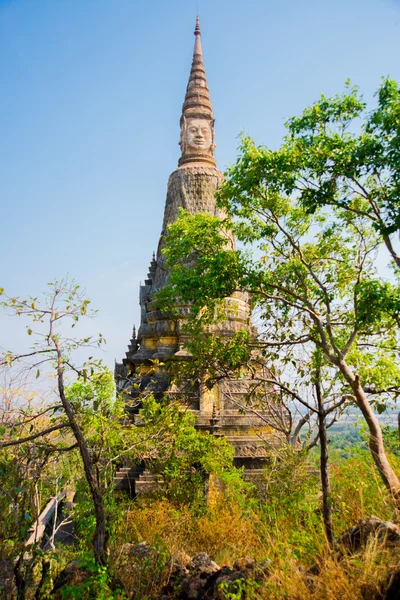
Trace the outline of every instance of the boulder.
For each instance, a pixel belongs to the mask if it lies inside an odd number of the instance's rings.
[[[400,570],[393,572],[388,579],[385,593],[383,597],[384,600],[400,600]]]
[[[210,597],[207,593],[214,579],[214,576],[219,573],[221,569],[206,553],[202,552],[195,556],[186,566],[185,572],[181,571],[179,579],[175,577],[173,581],[174,587],[179,589],[179,599],[184,600],[191,600],[204,599]]]
[[[187,567],[191,573],[206,573],[213,574],[220,570],[220,566],[215,563],[206,553],[202,552],[197,555],[188,563]]]
[[[54,581],[53,589],[51,593],[53,598],[59,599],[63,598],[61,592],[61,588],[67,585],[70,586],[78,586],[84,583],[92,574],[92,573],[84,569],[78,565],[77,561],[71,561],[59,574]]]
[[[357,551],[366,544],[369,539],[373,536],[377,538],[381,543],[387,546],[392,546],[400,544],[400,521],[384,521],[374,516],[372,516],[358,522],[355,526],[345,531],[340,537],[335,540],[335,547],[340,551],[345,550],[351,553]]]
[[[142,542],[138,544],[124,543],[121,549],[122,554],[132,559],[137,560],[144,560],[149,558],[153,556],[156,551],[151,544],[146,542]]]
[[[169,553],[166,548],[162,547],[158,548],[146,542],[142,542],[137,544],[127,543],[122,545],[118,560],[117,572],[119,580],[119,585],[125,590],[129,597],[138,597],[155,588],[160,589],[168,581],[169,573],[173,568]]]
[[[254,586],[268,576],[270,561],[265,561],[258,565],[255,560],[250,557],[244,557],[236,560],[232,568],[228,567],[222,567],[217,576],[213,584],[212,595],[205,597],[211,599],[217,598],[226,598],[230,593],[233,597],[240,594],[240,590],[246,580],[252,580]],[[223,591],[220,587],[223,586]]]
[[[163,599],[175,597],[181,600],[213,600],[226,597],[227,593],[235,594],[238,590],[238,580],[250,579],[259,581],[265,577],[268,570],[268,562],[258,566],[251,557],[240,558],[236,560],[233,567],[225,566],[221,567],[217,564],[205,553],[200,553],[185,565],[175,565],[171,570],[171,576],[168,584],[163,591]],[[223,585],[224,591],[218,589]]]

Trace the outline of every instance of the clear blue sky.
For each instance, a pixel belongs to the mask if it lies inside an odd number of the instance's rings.
[[[69,274],[84,286],[100,314],[88,329],[101,331],[108,341],[105,359],[110,366],[125,353],[133,322],[139,322],[138,292],[160,234],[168,176],[177,167],[180,113],[191,62],[197,0],[0,0],[0,150],[1,254],[0,285],[12,294],[39,294],[48,281]],[[341,91],[347,77],[359,86],[370,103],[383,75],[400,79],[400,0],[199,0],[204,56],[216,121],[217,162],[221,169],[235,160],[239,134],[242,130],[260,143],[276,147],[280,144],[284,121],[317,99],[321,92],[329,95]],[[4,318],[0,320],[0,345],[17,351],[22,333]]]

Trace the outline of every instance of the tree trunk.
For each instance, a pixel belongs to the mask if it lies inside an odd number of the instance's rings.
[[[353,374],[346,361],[342,360],[337,363],[339,368],[354,393],[356,403],[361,411],[369,429],[369,446],[374,462],[385,485],[392,497],[397,509],[400,509],[400,481],[391,466],[388,459],[384,448],[382,432],[379,422],[372,409],[365,393],[360,383],[358,376]]]
[[[74,412],[72,406],[65,396],[63,377],[63,368],[62,355],[57,340],[55,340],[58,362],[58,389],[61,402],[66,414],[77,443],[83,463],[86,478],[93,501],[96,525],[93,541],[94,550],[96,561],[101,565],[105,565],[107,562],[108,551],[107,550],[108,537],[107,524],[107,517],[102,494],[100,489],[96,481],[93,465],[86,442],[78,423],[75,418]]]
[[[398,428],[398,438],[400,442],[400,411],[397,416]]]
[[[51,562],[47,560],[43,559],[42,562],[42,569],[40,581],[36,590],[34,598],[36,600],[43,600],[44,597],[45,599],[46,593],[43,588],[48,574],[49,574],[51,565]]]
[[[26,596],[28,589],[28,583],[29,575],[30,571],[25,563],[24,558],[24,548],[20,554],[16,563],[14,566],[14,579],[17,592],[16,600],[26,600]]]
[[[325,532],[329,546],[332,547],[334,538],[333,529],[331,492],[328,465],[328,446],[326,424],[326,411],[324,410],[321,392],[321,387],[318,381],[315,385],[318,407],[318,425],[320,445],[320,470],[322,493],[322,503],[323,521]]]
[[[396,265],[396,266],[400,268],[400,257],[395,251],[391,240],[389,235],[383,235],[383,239],[386,246],[394,261]]]

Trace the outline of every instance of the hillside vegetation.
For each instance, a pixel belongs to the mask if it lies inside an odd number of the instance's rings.
[[[27,352],[3,352],[0,425],[0,584],[3,599],[184,599],[391,600],[400,597],[400,448],[397,428],[381,424],[379,415],[395,410],[400,390],[399,339],[400,312],[398,234],[400,226],[400,91],[397,83],[387,77],[376,92],[376,105],[369,111],[356,88],[347,87],[343,95],[322,98],[287,123],[287,134],[279,150],[256,146],[250,138],[242,138],[238,161],[229,168],[217,198],[223,219],[207,214],[182,213],[169,230],[164,252],[170,283],[157,295],[158,306],[174,319],[176,305],[182,301],[192,308],[183,326],[192,358],[170,366],[154,361],[148,365],[151,374],[165,368],[176,386],[193,382],[210,389],[225,377],[250,382],[246,402],[237,408],[244,411],[263,409],[269,433],[261,441],[269,451],[263,470],[253,479],[235,464],[234,449],[226,439],[195,429],[195,419],[185,403],[141,388],[141,373],[130,373],[125,393],[116,397],[113,375],[95,355],[105,341],[103,337],[74,337],[86,317],[96,315],[79,285],[69,280],[54,282],[42,297],[16,298],[1,291],[1,305],[8,314],[27,320],[27,334],[33,345]],[[248,299],[257,324],[228,337],[218,336],[218,326],[235,308],[223,301],[239,292]],[[135,498],[115,489],[116,474],[125,468],[148,481],[147,493]],[[133,403],[138,417],[133,424],[124,408]],[[357,415],[357,429],[344,420],[347,415]]]

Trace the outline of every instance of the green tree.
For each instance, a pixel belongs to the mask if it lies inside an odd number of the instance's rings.
[[[89,302],[73,282],[56,282],[42,301],[38,298],[20,299],[3,295],[2,306],[10,314],[28,318],[27,333],[33,344],[29,351],[19,354],[9,351],[2,355],[0,364],[10,378],[20,364],[27,375],[27,388],[30,378],[47,390],[45,400],[39,401],[40,393],[25,404],[17,393],[19,386],[8,381],[4,388],[3,406],[0,412],[0,471],[2,478],[0,501],[4,523],[0,549],[16,564],[14,569],[19,599],[24,599],[32,583],[31,575],[40,555],[39,549],[40,539],[31,549],[32,561],[26,562],[26,545],[27,531],[50,498],[59,490],[72,483],[78,490],[79,502],[73,517],[80,534],[82,557],[95,578],[100,572],[109,583],[110,577],[107,566],[109,541],[120,511],[116,505],[114,490],[114,476],[118,465],[125,460],[131,464],[144,462],[163,481],[162,492],[176,502],[204,502],[204,485],[208,475],[214,473],[238,489],[245,486],[238,471],[233,468],[233,449],[226,440],[196,431],[193,416],[182,404],[165,398],[158,403],[151,394],[139,399],[142,405],[137,426],[127,420],[124,395],[116,398],[113,374],[91,356],[82,364],[74,360],[75,352],[95,348],[104,343],[103,337],[77,339],[72,337],[69,328],[74,328],[82,317],[95,314],[88,309]],[[48,377],[55,372],[57,385],[56,390],[49,388]],[[88,544],[93,546],[95,565]]]
[[[396,265],[400,268],[400,257],[393,243],[393,236],[400,228],[400,91],[396,80],[385,78],[376,93],[377,105],[372,111],[367,112],[367,107],[356,87],[348,85],[344,94],[328,98],[322,95],[319,101],[304,110],[300,116],[290,119],[287,123],[288,134],[281,149],[269,156],[279,161],[278,173],[265,174],[269,185],[274,184],[281,193],[290,194],[296,193],[302,204],[311,212],[320,206],[336,206],[370,221],[379,234]]]
[[[233,467],[234,448],[225,438],[213,436],[208,432],[196,431],[194,415],[186,409],[182,402],[172,400],[167,396],[158,401],[150,394],[143,398],[143,405],[140,411],[139,426],[134,429],[135,443],[129,457],[137,462],[144,461],[148,469],[157,475],[161,486],[158,491],[173,501],[179,503],[203,505],[204,501],[205,484],[209,475],[215,475],[239,490],[246,487],[241,478],[241,472]]]
[[[36,529],[31,535],[31,528],[37,520],[43,508],[52,497],[58,496],[71,480],[76,463],[73,448],[73,440],[65,436],[61,439],[59,430],[52,430],[54,406],[41,404],[39,395],[28,391],[28,381],[4,371],[4,381],[0,396],[0,473],[1,479],[0,502],[0,553],[2,570],[1,577],[7,598],[7,585],[11,590],[15,584],[18,599],[24,599],[33,586],[33,571],[41,561],[46,572],[46,560],[38,547],[40,540]],[[33,437],[31,442],[19,444],[18,440],[25,437]],[[51,431],[41,436],[40,431]],[[27,539],[31,542],[27,548]],[[6,440],[13,442],[7,445]]]
[[[183,216],[171,227],[165,255],[172,270],[170,287],[159,298],[171,306],[175,297],[192,303],[192,314],[188,326],[192,334],[190,345],[196,367],[210,369],[223,362],[239,374],[244,364],[250,369],[255,346],[260,349],[263,357],[275,373],[291,361],[296,371],[299,348],[311,357],[313,348],[319,349],[335,393],[357,405],[368,425],[370,450],[381,477],[396,503],[400,507],[400,482],[386,455],[380,426],[374,410],[383,411],[388,398],[394,398],[399,391],[400,373],[398,363],[397,326],[399,311],[397,286],[380,278],[377,269],[376,256],[382,241],[389,246],[387,238],[396,222],[394,201],[382,204],[381,221],[376,222],[359,211],[336,205],[323,209],[314,204],[312,211],[305,201],[308,187],[304,185],[303,196],[297,182],[298,171],[305,163],[302,144],[292,142],[292,131],[279,150],[258,147],[248,138],[242,139],[239,160],[229,170],[218,195],[219,205],[228,216],[223,223],[211,215]],[[260,318],[260,337],[255,341],[248,332],[241,332],[227,342],[208,336],[205,330],[223,307],[223,299],[236,291],[246,291]],[[343,106],[337,98],[332,101],[331,112],[344,130],[337,139],[346,139],[347,115],[362,110],[360,102],[353,91]],[[247,250],[233,250],[227,243],[229,228],[243,244],[258,246],[257,259]],[[330,141],[329,128],[321,126],[318,140],[325,139],[326,162],[337,158],[337,148]],[[302,175],[306,182],[318,177],[323,178],[325,172],[318,162],[313,166],[310,161]],[[308,367],[302,366],[304,382],[311,382],[313,370],[311,358]],[[372,304],[371,291],[375,289],[376,300]],[[274,378],[268,377],[268,383],[275,386]],[[306,109],[305,114],[314,114],[313,109]],[[365,139],[363,132],[354,139]],[[294,118],[287,126],[293,128]]]
[[[41,302],[36,296],[25,299],[6,296],[1,289],[3,297],[1,304],[5,310],[14,315],[27,317],[30,321],[26,331],[33,340],[33,345],[30,351],[23,354],[4,352],[0,365],[11,367],[23,362],[27,370],[36,372],[36,378],[40,378],[41,370],[50,365],[55,369],[57,384],[57,395],[55,400],[44,412],[51,415],[51,421],[45,427],[39,426],[37,431],[23,435],[25,423],[38,423],[40,412],[25,418],[19,423],[12,422],[4,429],[0,448],[5,449],[26,444],[30,449],[45,446],[48,452],[66,452],[77,449],[80,456],[86,481],[90,491],[96,523],[93,539],[94,554],[98,563],[105,566],[107,559],[108,526],[109,518],[105,504],[101,480],[98,469],[98,455],[105,440],[105,424],[108,419],[114,393],[112,375],[106,372],[99,361],[93,360],[79,367],[72,362],[72,353],[80,347],[97,347],[105,341],[100,333],[96,339],[88,338],[77,339],[72,337],[67,327],[73,328],[82,317],[94,314],[89,308],[90,301],[83,296],[80,286],[72,282],[63,281],[49,284],[50,290]],[[75,374],[85,382],[91,378],[90,384],[84,385],[78,383],[66,388],[66,373]],[[64,432],[52,444],[47,436],[55,432]],[[91,448],[90,437],[94,436],[97,447],[94,453]],[[95,407],[104,409],[104,415],[99,419]],[[67,438],[68,444],[62,444]],[[85,435],[90,431],[90,436]]]

